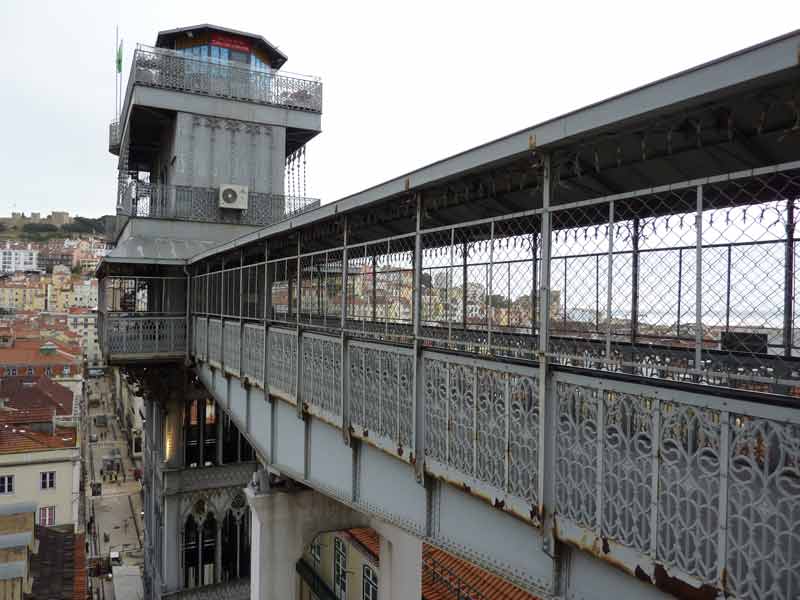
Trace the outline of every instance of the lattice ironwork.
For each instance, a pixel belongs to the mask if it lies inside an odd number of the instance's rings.
[[[242,334],[240,321],[225,321],[223,325],[223,332],[224,336],[223,345],[223,362],[225,370],[237,375],[240,373],[241,349],[241,342]]]
[[[266,226],[292,218],[297,215],[314,209],[320,206],[319,199],[296,196],[250,191],[248,195],[247,208],[242,210],[233,210],[220,207],[220,188],[183,186],[154,183],[141,179],[138,173],[120,174],[119,181],[117,214],[131,217],[185,220],[203,222]]]
[[[556,437],[556,502],[557,512],[580,526],[593,530],[597,529],[598,506],[597,489],[598,475],[597,468],[598,404],[601,400],[600,392],[589,387],[560,382],[555,385],[557,402],[558,422]]]
[[[444,355],[423,357],[425,414],[426,456],[447,467],[449,477],[457,477],[467,485],[475,481],[488,485],[498,495],[509,494],[525,501],[528,507],[538,507],[539,492],[538,467],[539,439],[539,414],[538,379],[511,366],[485,361],[478,363]]]
[[[264,327],[248,323],[243,326],[242,339],[242,352],[243,359],[242,370],[244,375],[256,382],[264,384],[264,350],[265,346],[264,339]]]
[[[302,361],[301,396],[304,402],[321,410],[324,416],[340,419],[342,415],[341,386],[342,371],[341,364],[341,340],[336,338],[305,333],[302,337]]]
[[[209,362],[216,364],[218,366],[222,364],[222,343],[223,339],[222,326],[222,321],[215,319],[208,319],[208,346]]]
[[[173,50],[138,45],[134,55],[130,80],[142,85],[172,89],[258,103],[284,106],[295,109],[322,112],[322,82],[318,79],[299,76],[295,77],[250,69],[185,55]],[[122,111],[125,115],[130,96],[126,94],[126,108]]]
[[[409,350],[402,348],[378,347],[373,344],[355,341],[348,344],[350,371],[349,375],[350,407],[350,420],[359,437],[368,437],[386,441],[390,449],[411,449],[413,442],[414,407],[412,386],[413,372],[413,358]]]
[[[285,330],[272,327],[268,332],[268,363],[269,385],[292,398],[296,398],[297,376],[297,332]]]
[[[728,590],[737,598],[756,599],[767,598],[774,599],[795,597],[800,591],[800,568],[798,554],[800,537],[800,425],[744,415],[731,415],[731,437],[729,447],[726,583]]]

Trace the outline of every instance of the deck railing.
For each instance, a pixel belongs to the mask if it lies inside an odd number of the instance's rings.
[[[157,184],[132,180],[121,180],[119,186],[117,214],[132,217],[187,220],[194,221],[220,223],[230,223],[263,226],[283,221],[320,206],[320,201],[316,199],[276,194],[249,192],[247,208],[243,210],[235,210],[220,208],[219,188],[211,188]]]
[[[127,114],[134,84],[163,88],[267,105],[272,105],[319,113],[322,109],[322,84],[320,79],[301,75],[266,72],[186,55],[174,50],[151,47],[139,44],[135,50],[122,113],[123,119]]]
[[[736,598],[759,598],[796,577],[791,554],[800,542],[800,512],[790,508],[800,493],[800,409],[795,406],[740,396],[681,389],[657,379],[635,383],[621,374],[598,372],[592,375],[552,365],[542,382],[540,363],[511,363],[502,359],[481,359],[427,347],[415,358],[412,350],[396,344],[346,339],[342,355],[342,337],[287,329],[230,319],[199,317],[193,318],[194,358],[268,390],[277,397],[424,471],[492,502],[535,527],[543,527],[544,499],[552,497],[558,538],[634,571],[638,568],[653,578],[659,569],[695,587],[712,586]]]
[[[119,152],[120,142],[120,132],[119,121],[116,119],[109,124],[109,152],[116,154]]]
[[[240,253],[237,267],[197,263],[190,283],[194,359],[238,377],[388,453],[425,474],[444,479],[558,538],[652,581],[678,580],[699,589],[708,586],[736,598],[793,597],[800,591],[794,553],[800,545],[800,513],[794,507],[800,491],[800,364],[796,317],[796,203],[800,193],[800,165],[795,163],[444,227],[421,228],[415,233],[306,253],[293,253],[272,239],[266,240],[267,261]]]

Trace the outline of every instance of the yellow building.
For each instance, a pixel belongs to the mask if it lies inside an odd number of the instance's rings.
[[[8,310],[19,311],[44,311],[46,307],[46,285],[37,281],[26,281],[0,280],[0,308]]]

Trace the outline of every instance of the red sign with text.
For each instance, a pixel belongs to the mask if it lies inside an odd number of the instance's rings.
[[[243,40],[230,36],[213,33],[211,35],[211,45],[227,48],[233,50],[250,53],[251,47],[249,43]]]

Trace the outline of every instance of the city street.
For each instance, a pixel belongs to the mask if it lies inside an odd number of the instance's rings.
[[[87,394],[86,437],[88,444],[86,456],[87,466],[87,519],[94,523],[90,537],[90,557],[110,558],[112,553],[119,553],[121,565],[141,566],[143,561],[142,544],[143,540],[142,521],[141,485],[134,477],[134,470],[140,466],[131,459],[127,441],[115,414],[110,377],[106,377],[87,380]],[[103,600],[110,600],[114,598],[111,576],[90,578],[94,597]],[[92,496],[92,483],[101,483],[102,492],[101,496]],[[115,463],[121,464],[119,472],[109,466]]]

